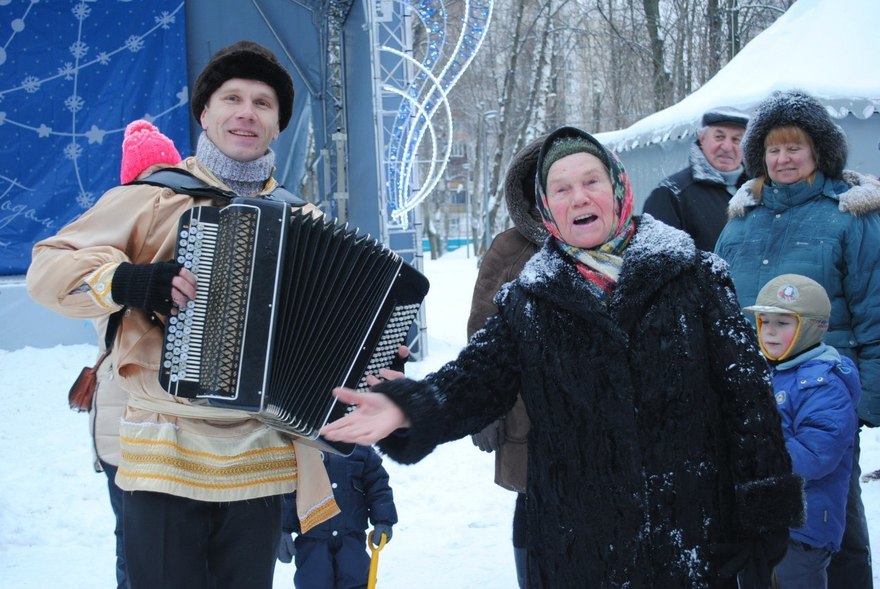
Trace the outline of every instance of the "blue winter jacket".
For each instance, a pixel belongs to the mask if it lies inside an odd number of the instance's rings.
[[[362,537],[361,545],[365,546],[368,523],[393,526],[398,520],[388,473],[382,465],[382,459],[371,446],[356,446],[349,458],[324,452],[324,461],[337,505],[341,513],[309,530],[305,536],[312,538],[327,538],[339,534],[352,534]],[[300,533],[300,525],[296,514],[295,492],[283,496],[283,529],[287,532]]]
[[[856,409],[861,391],[858,372],[851,360],[824,343],[817,348],[813,348],[773,368],[774,393],[781,416],[786,445],[792,459],[793,471],[804,478],[807,516],[805,526],[791,530],[791,538],[836,553],[839,549],[845,526],[846,505],[853,460],[853,444],[858,424]]]
[[[830,326],[824,341],[855,361],[861,375],[863,393],[858,409],[860,418],[874,425],[880,425],[880,212],[880,184],[874,177],[844,171],[844,180],[828,180],[819,172],[811,186],[805,186],[806,181],[790,185],[765,185],[759,202],[750,191],[754,181],[747,182],[730,201],[728,212],[730,217],[717,242],[716,253],[728,262],[740,304],[744,307],[755,303],[760,288],[773,278],[784,273],[802,274],[816,280],[825,288],[832,303]]]

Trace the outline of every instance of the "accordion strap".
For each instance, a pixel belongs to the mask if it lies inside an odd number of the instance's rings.
[[[111,353],[112,349],[108,347],[101,353],[93,367],[92,370],[97,371],[107,357]]]
[[[168,188],[177,193],[200,197],[206,197],[216,200],[224,201],[228,204],[231,200],[240,196],[234,192],[225,190],[207,183],[185,170],[178,168],[164,168],[142,179],[130,182],[126,185],[137,185],[142,184]],[[282,186],[279,185],[269,193],[261,197],[271,200],[285,202],[293,206],[305,206],[306,202],[289,191]]]
[[[109,316],[105,330],[104,341],[106,352],[109,352],[113,346],[116,334],[125,310],[124,306],[123,308]]]
[[[206,404],[196,404],[184,403],[171,399],[160,399],[155,397],[135,396],[130,394],[128,402],[129,407],[146,411],[186,418],[218,421],[239,422],[254,417],[249,414],[237,409],[230,409],[210,406]]]

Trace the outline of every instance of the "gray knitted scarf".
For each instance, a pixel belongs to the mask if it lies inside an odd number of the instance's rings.
[[[738,188],[737,183],[745,168],[741,165],[734,170],[728,172],[718,171],[724,181],[726,189],[731,195],[735,194]]]
[[[737,182],[742,174],[744,169],[742,164],[732,171],[728,172],[723,172],[711,165],[702,150],[700,145],[699,138],[691,144],[689,155],[689,162],[693,178],[699,181],[723,185],[731,195],[735,194],[737,190]]]
[[[231,158],[222,153],[218,147],[211,141],[204,131],[199,136],[196,153],[196,158],[216,176],[238,195],[249,196],[259,193],[264,187],[274,169],[275,153],[270,148],[265,155],[255,160],[243,162]]]

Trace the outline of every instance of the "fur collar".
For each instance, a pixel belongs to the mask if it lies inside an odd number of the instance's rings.
[[[842,212],[847,212],[856,216],[865,215],[872,212],[880,210],[880,181],[875,177],[850,170],[843,170],[843,180],[851,187],[840,196],[840,203],[839,207]]]
[[[743,217],[745,216],[747,209],[758,205],[759,203],[752,191],[755,181],[753,178],[742,185],[728,203],[728,218]]]
[[[651,298],[654,292],[695,264],[697,250],[692,238],[686,233],[656,220],[647,213],[637,218],[637,232],[624,254],[624,260],[620,278],[611,299],[610,307],[619,309],[638,307]],[[548,239],[543,248],[527,263],[516,282],[527,291],[541,298],[547,298],[575,314],[582,316],[588,315],[601,306],[597,299],[589,292],[584,278],[580,275],[572,261],[556,245],[554,239]]]
[[[880,210],[880,180],[870,175],[864,174],[850,170],[843,170],[843,179],[849,187],[846,191],[838,195],[839,199],[839,211],[858,216],[864,215]],[[744,217],[751,208],[760,204],[760,199],[755,197],[752,191],[755,182],[754,178],[745,183],[730,200],[728,207],[728,218]]]

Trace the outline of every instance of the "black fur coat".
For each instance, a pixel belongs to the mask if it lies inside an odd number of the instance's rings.
[[[534,588],[605,587],[650,588],[736,587],[718,579],[710,545],[754,536],[766,530],[783,530],[796,523],[802,514],[801,480],[792,474],[767,371],[753,331],[740,312],[724,262],[712,254],[697,251],[690,237],[645,215],[625,255],[622,273],[607,310],[587,291],[583,277],[551,241],[528,263],[519,278],[498,293],[499,313],[477,332],[458,358],[421,382],[389,381],[376,388],[400,404],[413,426],[382,441],[379,446],[398,462],[414,463],[439,444],[477,431],[510,409],[520,388],[532,425],[529,441],[528,520],[529,586]]]

